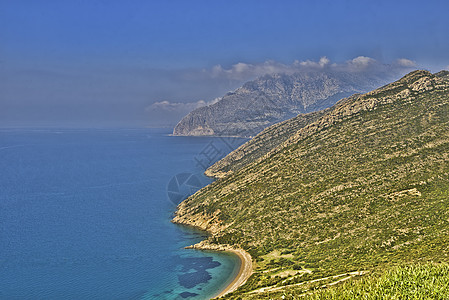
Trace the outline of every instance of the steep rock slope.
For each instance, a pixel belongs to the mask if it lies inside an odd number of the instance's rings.
[[[236,292],[245,298],[275,297],[283,285],[301,295],[303,285],[292,285],[312,279],[358,270],[375,270],[397,263],[424,261],[449,261],[449,112],[449,81],[439,73],[434,75],[426,71],[415,71],[395,82],[368,93],[343,100],[316,120],[293,133],[273,150],[204,188],[179,205],[174,222],[200,227],[211,232],[211,236],[204,242],[237,245],[250,253],[258,265],[253,276]],[[288,274],[288,279],[276,274]]]
[[[308,113],[330,107],[340,99],[355,93],[368,91],[387,83],[390,78],[384,78],[344,72],[319,71],[302,73],[266,75],[245,84],[240,88],[223,96],[217,103],[196,109],[183,118],[174,129],[173,135],[194,135],[239,136],[247,137],[254,136],[268,126],[293,117],[301,113]]]

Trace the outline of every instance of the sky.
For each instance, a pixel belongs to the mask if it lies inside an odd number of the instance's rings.
[[[449,68],[449,2],[433,0],[423,1],[384,1],[370,0],[327,1],[209,0],[205,1],[151,0],[0,0],[0,127],[146,127],[173,126],[187,112],[197,107],[211,103],[228,91],[235,89],[245,82],[263,74],[326,64],[347,65],[362,61],[392,67],[400,65],[437,71]]]

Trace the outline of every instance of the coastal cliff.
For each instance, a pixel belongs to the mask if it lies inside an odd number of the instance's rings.
[[[253,273],[254,266],[251,255],[243,249],[237,245],[217,244],[211,244],[208,240],[204,240],[199,243],[186,247],[186,249],[229,252],[239,257],[240,261],[239,272],[230,284],[223,290],[218,293],[215,297],[221,297],[234,292],[241,286],[244,285]],[[172,221],[173,223],[196,228],[207,232],[210,234],[216,234],[224,230],[223,223],[218,218],[219,213],[215,213],[215,215],[207,215],[203,214],[197,215],[192,214],[185,210],[188,208],[182,202],[179,206]]]
[[[194,194],[179,205],[173,222],[194,226],[208,231],[211,235],[202,245],[235,245],[249,253],[256,263],[254,274],[234,294],[246,299],[277,298],[286,292],[282,287],[288,287],[289,295],[296,296],[306,293],[312,282],[337,280],[341,274],[356,274],[349,271],[357,270],[376,272],[393,264],[421,261],[448,261],[449,216],[449,84],[447,71],[433,74],[427,71],[415,71],[392,83],[368,93],[345,98],[332,107],[315,115],[308,115],[306,120],[299,118],[274,125],[218,163],[210,174],[221,172],[221,178]],[[269,131],[286,135],[277,141]],[[264,139],[273,146],[259,149],[258,145],[264,145]]]

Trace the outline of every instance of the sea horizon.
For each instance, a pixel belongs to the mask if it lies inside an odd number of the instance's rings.
[[[212,143],[219,146],[217,137],[172,137],[168,128],[0,128],[1,175],[2,203],[1,268],[0,298],[67,299],[207,299],[216,294],[230,282],[238,271],[239,259],[232,254],[188,250],[183,248],[206,238],[206,233],[170,222],[178,202],[189,193],[212,182],[202,174],[203,168],[197,164],[205,147]],[[232,150],[223,146],[223,154]],[[178,191],[173,190],[173,182],[177,183]]]

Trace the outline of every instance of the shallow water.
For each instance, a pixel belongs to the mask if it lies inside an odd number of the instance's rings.
[[[206,299],[225,286],[237,272],[238,258],[233,255],[182,249],[205,238],[204,233],[170,223],[177,202],[186,195],[211,182],[202,175],[206,149],[212,144],[221,149],[220,156],[232,149],[215,138],[171,137],[166,130],[8,130],[2,129],[0,136],[0,299]],[[234,147],[242,143],[242,139],[232,141]]]

